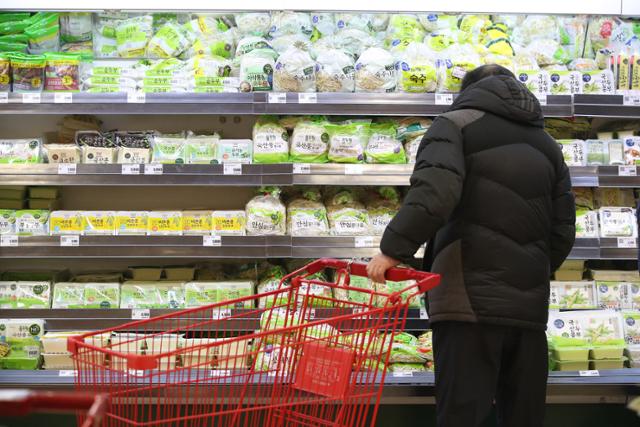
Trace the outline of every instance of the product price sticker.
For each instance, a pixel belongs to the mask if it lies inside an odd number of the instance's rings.
[[[39,93],[25,93],[23,94],[22,95],[22,102],[25,103],[41,103],[41,94]]]
[[[285,93],[272,92],[268,93],[268,103],[279,104],[285,104],[287,101],[286,97],[286,93]]]
[[[77,173],[77,165],[74,163],[62,163],[58,164],[58,174],[61,175],[76,175]]]
[[[146,103],[146,97],[145,93],[141,92],[127,92],[127,103]]]
[[[1,92],[0,95],[0,104],[5,104],[9,102],[9,97],[7,92]]]
[[[223,319],[231,317],[232,313],[230,308],[218,308],[212,310],[212,319],[216,320]]]
[[[637,94],[625,94],[623,98],[623,105],[628,106],[640,106],[640,94],[635,93]]]
[[[144,165],[144,174],[147,175],[162,175],[163,173],[163,165],[161,164],[148,164]]]
[[[54,103],[59,104],[65,104],[72,103],[73,101],[73,97],[71,92],[60,92],[58,93],[54,93]]]
[[[223,174],[226,175],[242,175],[242,165],[237,163],[226,163],[224,164],[223,165]]]
[[[211,370],[210,373],[210,377],[227,377],[231,375],[231,371],[229,370]]]
[[[374,247],[374,241],[373,236],[358,236],[354,238],[355,247],[358,248],[369,248]]]
[[[583,370],[579,371],[579,376],[584,377],[596,377],[600,376],[599,371],[597,370]]]
[[[345,175],[362,175],[364,171],[364,165],[360,164],[345,164]]]
[[[413,377],[413,372],[409,371],[408,372],[404,371],[395,371],[397,372],[392,372],[392,376],[402,378]]]
[[[60,370],[58,374],[59,377],[75,377],[78,375],[78,371],[76,370]]]
[[[632,237],[618,237],[617,240],[617,247],[620,248],[636,248],[637,246],[636,242],[636,238]]]
[[[15,247],[19,246],[19,242],[18,237],[17,235],[12,235],[6,234],[8,235],[0,235],[0,247]]]
[[[637,176],[637,167],[635,166],[618,166],[618,176]]]
[[[67,236],[60,236],[60,246],[63,247],[75,247],[79,246],[80,237],[76,235],[71,235]]]
[[[140,165],[138,164],[122,164],[121,169],[121,174],[124,175],[139,175],[140,173]]]
[[[293,165],[293,173],[296,174],[310,174],[311,172],[311,165],[309,164],[295,163]]]
[[[131,319],[136,320],[143,320],[150,319],[150,310],[148,309],[132,309],[131,314]]]
[[[545,94],[537,93],[535,94],[538,99],[540,105],[543,106],[547,105],[547,95]]]
[[[298,96],[298,102],[301,104],[313,104],[317,103],[317,94],[315,93],[299,93]]]
[[[451,105],[453,102],[453,94],[449,93],[436,93],[435,96],[435,105]]]
[[[208,247],[218,247],[222,246],[222,240],[221,236],[213,235],[206,235],[204,236],[203,237],[203,246]]]

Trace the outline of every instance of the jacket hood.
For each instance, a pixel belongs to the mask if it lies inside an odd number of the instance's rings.
[[[489,76],[469,86],[455,100],[450,110],[475,109],[498,115],[507,119],[528,124],[537,127],[544,127],[544,119],[538,99],[521,83],[512,77],[504,76]]]

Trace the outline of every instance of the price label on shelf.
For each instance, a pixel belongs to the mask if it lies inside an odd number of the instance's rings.
[[[232,313],[230,308],[219,308],[217,309],[213,309],[212,312],[212,317],[214,320],[227,318],[231,317]]]
[[[242,175],[242,165],[237,163],[224,163],[223,166],[223,174],[226,175]]]
[[[221,236],[213,235],[206,235],[204,236],[203,237],[203,246],[210,247],[218,247],[222,246],[222,240]]]
[[[127,103],[146,103],[146,97],[145,93],[141,92],[127,92]]]
[[[139,175],[140,173],[140,165],[138,164],[122,164],[121,169],[121,174],[124,175]]]
[[[618,175],[621,176],[637,176],[637,167],[635,166],[618,166]]]
[[[453,94],[447,93],[436,93],[435,96],[435,105],[451,105],[453,102]]]
[[[595,377],[600,376],[599,371],[597,370],[582,370],[584,371],[579,371],[579,376],[584,377]]]
[[[0,104],[4,104],[8,103],[9,99],[8,94],[7,92],[0,92]]]
[[[231,375],[231,371],[229,370],[211,370],[210,372],[210,376],[213,377],[227,377]]]
[[[59,104],[72,103],[73,101],[72,93],[68,92],[56,92],[58,93],[54,93],[54,103]]]
[[[77,165],[74,163],[62,163],[58,164],[58,174],[63,175],[75,175],[77,172]]]
[[[636,242],[636,238],[632,237],[618,237],[617,240],[617,247],[620,248],[636,248],[637,246]]]
[[[138,320],[143,320],[150,319],[150,309],[132,309],[131,315],[131,319]]]
[[[429,318],[428,313],[423,303],[421,301],[421,304],[419,312],[419,317],[421,320],[425,320]]]
[[[295,163],[293,165],[293,173],[296,174],[310,174],[311,172],[311,165],[309,164]]]
[[[364,165],[360,164],[345,164],[345,175],[362,175],[364,170]]]
[[[355,247],[358,248],[367,248],[374,247],[374,240],[372,236],[358,236],[354,238],[355,242]]]
[[[65,247],[75,247],[79,246],[80,237],[76,235],[69,235],[65,236],[60,236],[60,246]]]
[[[147,164],[145,165],[144,166],[144,174],[147,175],[162,175],[163,173],[163,164]]]
[[[128,369],[128,375],[132,376],[141,377],[145,375],[145,371],[143,370],[134,370],[130,369],[129,371]]]
[[[298,96],[298,102],[301,104],[316,104],[317,102],[317,93],[299,93]]]
[[[39,93],[25,93],[23,94],[22,95],[22,102],[25,103],[41,103],[41,94]]]
[[[16,235],[11,235],[8,234],[4,235],[0,235],[0,247],[16,247],[19,245],[18,236]]]
[[[392,373],[393,378],[394,377],[401,377],[399,378],[413,377],[413,372],[409,371],[410,372],[396,371]]]
[[[545,94],[536,94],[536,96],[538,99],[540,105],[543,106],[547,105],[547,95]]]
[[[623,98],[623,105],[628,106],[640,106],[640,94],[625,94]]]
[[[58,375],[60,376],[58,377],[75,377],[78,375],[78,371],[76,370],[60,370]]]
[[[285,93],[272,92],[268,93],[268,103],[279,104],[285,104],[287,101],[286,97],[286,93]]]

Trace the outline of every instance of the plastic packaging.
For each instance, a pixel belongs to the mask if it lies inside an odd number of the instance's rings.
[[[264,117],[256,122],[253,129],[253,159],[255,163],[283,163],[289,161],[289,136],[286,130],[279,125],[276,118]]]
[[[437,85],[437,72],[435,62],[430,49],[421,43],[411,42],[402,53],[396,66],[398,75],[398,90],[403,92],[416,93],[435,92]]]
[[[299,44],[294,44],[281,55],[276,62],[273,78],[273,85],[274,91],[281,92],[315,92],[316,88],[316,77],[315,64],[308,52]]]
[[[49,211],[45,210],[19,210],[15,212],[16,224],[16,231],[18,235],[25,236],[41,236],[49,234],[49,226],[48,222],[49,218]]]
[[[213,234],[222,236],[227,235],[237,235],[244,236],[246,233],[246,215],[245,211],[230,211],[213,211],[212,216],[212,226]]]
[[[271,91],[273,86],[273,72],[275,65],[276,52],[270,49],[255,49],[248,53],[243,55],[240,61],[240,92],[263,91]]]
[[[186,156],[186,140],[184,136],[180,135],[156,135],[151,142],[152,150],[152,162],[168,164],[166,163],[184,164]]]
[[[364,150],[368,140],[368,134],[369,122],[354,122],[356,123],[336,124],[329,124],[325,127],[329,138],[329,150],[328,155],[329,161],[339,163],[362,163],[364,159]]]
[[[323,236],[329,234],[329,227],[327,217],[327,212],[324,204],[320,202],[320,195],[308,190],[302,193],[302,197],[297,198],[288,203],[287,208],[287,234],[294,236]]]
[[[355,89],[355,64],[352,56],[342,50],[334,49],[328,49],[320,52],[316,59],[316,84],[318,92],[353,92]]]
[[[83,211],[82,215],[84,219],[84,235],[115,235],[115,221],[116,213],[113,211]]]
[[[35,138],[33,139],[0,139],[0,164],[27,164],[39,163],[41,162],[42,154],[42,143],[40,139]]]
[[[10,55],[11,60],[12,82],[12,88],[13,92],[21,93],[32,92],[42,92],[44,85],[45,57],[41,55],[27,55],[16,53]]]
[[[355,88],[356,92],[391,92],[395,91],[397,80],[397,73],[395,67],[395,61],[392,55],[388,52],[379,48],[369,48],[362,53],[355,65]]]
[[[115,235],[146,235],[148,228],[148,211],[119,211],[115,213]]]
[[[391,123],[383,123],[379,124],[371,124],[369,130],[369,138],[365,151],[366,163],[406,163],[404,148],[402,144],[396,137],[397,130],[395,125]]]
[[[286,208],[279,198],[280,190],[276,188],[264,188],[259,190],[261,194],[256,196],[249,201],[246,206],[246,229],[248,235],[285,235],[286,229]]]
[[[168,58],[177,56],[190,47],[194,43],[195,39],[194,35],[188,31],[183,27],[172,22],[168,22],[160,28],[156,34],[150,39],[146,48],[147,56],[153,58]]]
[[[124,58],[134,58],[144,56],[147,45],[153,34],[153,17],[149,15],[143,15],[119,21],[115,27],[115,36],[118,55]]]
[[[147,227],[147,234],[151,236],[181,236],[183,231],[182,216],[182,212],[178,211],[153,211],[148,212]]]
[[[328,160],[328,148],[329,136],[325,129],[325,122],[321,119],[305,119],[296,124],[291,139],[290,154],[289,158],[291,162],[310,163],[326,163]]]

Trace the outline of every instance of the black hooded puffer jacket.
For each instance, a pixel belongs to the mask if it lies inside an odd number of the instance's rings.
[[[442,275],[441,285],[428,294],[430,322],[449,320],[491,323],[545,329],[548,315],[549,278],[569,254],[575,239],[575,209],[568,169],[557,143],[543,130],[543,117],[538,100],[517,80],[504,76],[490,76],[468,87],[456,100],[449,111],[436,119],[422,141],[411,181],[411,187],[399,212],[386,229],[381,244],[381,252],[399,260],[409,260],[422,244],[431,239],[425,258],[425,269]]]

